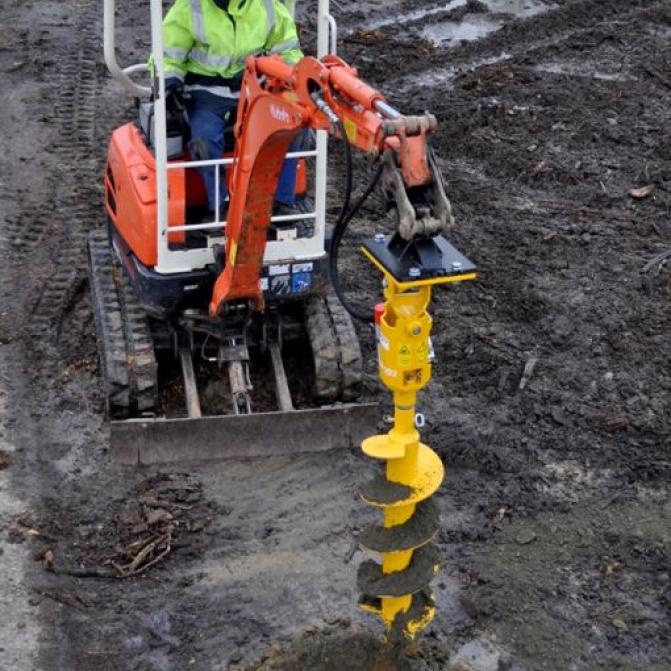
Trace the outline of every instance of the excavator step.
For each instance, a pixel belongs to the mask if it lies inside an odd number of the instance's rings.
[[[111,422],[111,458],[116,464],[131,465],[253,457],[290,455],[356,447],[375,427],[380,418],[380,406],[376,403],[338,405],[302,410],[202,417],[197,419],[186,418],[168,419],[135,419]]]

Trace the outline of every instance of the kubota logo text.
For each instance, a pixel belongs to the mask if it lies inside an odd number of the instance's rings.
[[[273,104],[271,104],[270,108],[271,116],[277,120],[284,123],[288,123],[290,120],[290,116],[288,112],[284,109],[280,108]]]

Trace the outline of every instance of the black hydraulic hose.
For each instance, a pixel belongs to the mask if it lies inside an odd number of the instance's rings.
[[[350,222],[376,187],[381,176],[383,167],[381,162],[371,181],[363,194],[350,210],[351,195],[353,184],[353,175],[351,149],[345,131],[344,125],[340,122],[339,127],[346,149],[347,175],[345,198],[337,221],[333,231],[329,253],[329,272],[332,284],[337,297],[350,315],[360,321],[367,323],[374,323],[374,314],[372,310],[364,312],[357,309],[348,302],[344,295],[338,272],[338,255],[343,236]]]
[[[351,196],[353,188],[353,163],[351,147],[348,140],[345,127],[342,121],[338,121],[338,127],[340,131],[344,146],[346,161],[346,177],[345,196],[341,210],[338,218],[338,222],[345,217],[350,207],[351,201]]]

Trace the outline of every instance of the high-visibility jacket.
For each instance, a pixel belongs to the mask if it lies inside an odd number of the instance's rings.
[[[229,79],[234,77],[244,70],[246,59],[249,55],[280,54],[288,63],[294,63],[302,58],[296,27],[290,12],[281,0],[230,0],[227,11],[219,8],[213,0],[176,0],[164,18],[163,27],[165,77],[178,77],[183,80],[189,73],[206,77]]]

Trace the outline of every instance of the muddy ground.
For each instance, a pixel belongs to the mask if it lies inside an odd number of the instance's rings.
[[[429,420],[425,438],[443,457],[449,472],[438,499],[444,520],[438,543],[444,566],[434,585],[439,614],[416,648],[388,651],[380,642],[380,625],[356,610],[355,572],[363,557],[351,538],[371,517],[356,495],[371,466],[356,452],[147,470],[115,468],[109,464],[86,274],[85,231],[102,224],[101,177],[108,133],[132,114],[132,104],[109,79],[102,61],[102,18],[99,3],[86,0],[3,3],[0,51],[3,91],[1,176],[0,445],[0,666],[1,670],[432,669],[456,668],[579,671],[671,668],[671,504],[670,499],[671,273],[660,256],[671,247],[671,5],[659,0],[428,2],[392,1],[334,2],[342,54],[407,112],[432,111],[441,122],[434,140],[458,222],[452,241],[479,265],[479,281],[436,293],[434,380],[420,403]],[[353,298],[366,305],[378,298],[379,278],[354,253],[356,236],[386,227],[372,201],[351,239],[344,270]],[[129,564],[123,548],[147,528],[171,548],[161,561],[131,579],[81,573],[83,568]],[[143,60],[146,49],[145,6],[120,2],[119,39],[126,63]],[[372,333],[360,330],[367,363],[366,399],[387,399],[376,381]],[[334,193],[341,187],[337,166],[331,176]],[[369,167],[356,162],[361,186]]]

